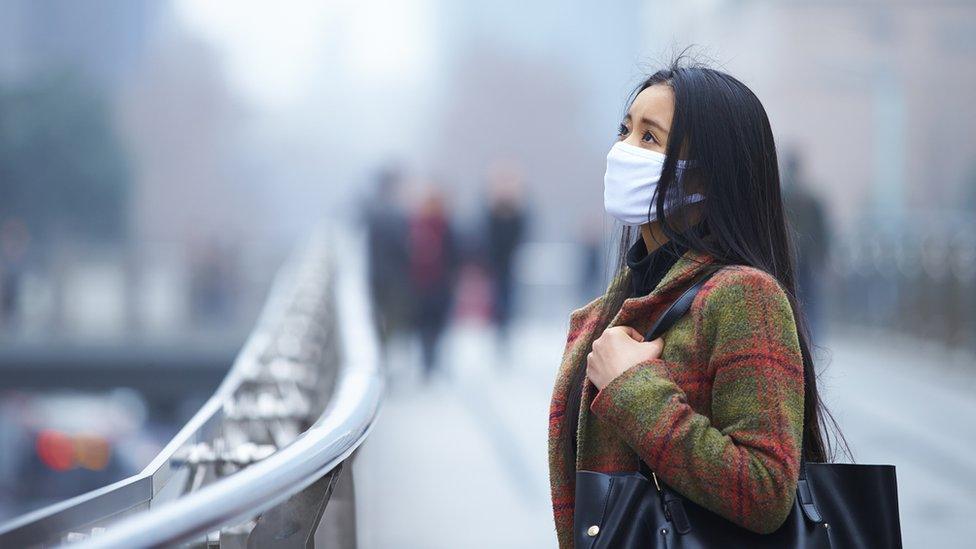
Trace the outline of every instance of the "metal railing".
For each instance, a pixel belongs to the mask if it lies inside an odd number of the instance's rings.
[[[948,349],[976,354],[976,222],[968,216],[956,217],[946,215],[937,217],[921,216],[910,223],[888,223],[889,230],[883,231],[872,225],[864,227],[839,241],[832,251],[824,294],[831,319],[839,325],[862,327],[936,343]]]
[[[279,271],[257,325],[218,390],[144,470],[128,479],[36,511],[0,527],[0,547],[44,547],[68,543],[75,547],[141,547],[182,544],[189,547],[355,546],[351,458],[368,434],[376,418],[384,391],[362,269],[362,249],[336,234],[319,231],[306,248]]]

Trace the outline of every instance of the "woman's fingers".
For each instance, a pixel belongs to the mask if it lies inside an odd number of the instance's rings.
[[[660,337],[649,342],[643,342],[639,345],[644,349],[646,360],[657,358],[659,358],[663,352],[664,341]]]
[[[626,334],[636,341],[640,342],[644,342],[644,336],[639,331],[634,328],[630,326],[622,326],[622,327]]]
[[[635,341],[642,342],[644,339],[642,334],[631,326],[622,325],[616,326],[607,329],[605,333],[609,333],[618,332],[626,335]]]
[[[587,360],[585,368],[586,376],[590,381],[595,383],[595,366],[593,362],[594,354],[595,353],[591,352],[587,355]]]
[[[662,338],[658,338],[652,341],[644,342],[640,333],[635,329],[625,326],[617,326],[607,330],[593,342],[592,349],[586,356],[586,376],[600,389],[611,380],[633,365],[660,357],[663,351],[664,342]]]

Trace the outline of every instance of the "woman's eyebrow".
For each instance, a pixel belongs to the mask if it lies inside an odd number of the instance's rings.
[[[664,135],[668,135],[669,133],[668,129],[663,126],[663,125],[652,119],[642,116],[641,118],[641,122],[646,125],[652,126],[660,130]],[[633,118],[630,113],[625,114],[625,120],[629,120]]]

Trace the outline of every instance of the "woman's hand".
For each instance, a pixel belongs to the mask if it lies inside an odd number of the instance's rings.
[[[649,342],[644,342],[642,334],[630,326],[615,326],[606,330],[593,343],[592,350],[587,356],[586,375],[597,388],[601,390],[614,379],[629,368],[642,362],[660,357],[663,350],[663,339],[659,338]]]

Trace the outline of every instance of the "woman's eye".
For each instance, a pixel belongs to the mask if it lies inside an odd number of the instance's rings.
[[[618,136],[623,136],[627,134],[629,130],[628,129],[625,124],[621,124],[619,127],[618,132]]]
[[[653,135],[650,131],[646,131],[641,139],[645,142],[652,142],[656,143],[657,142]]]

